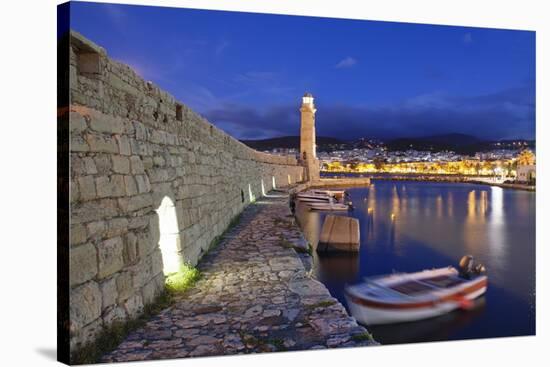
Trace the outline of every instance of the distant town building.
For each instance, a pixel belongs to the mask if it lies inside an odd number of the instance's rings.
[[[534,153],[530,149],[525,149],[518,155],[517,162],[517,170],[516,168],[517,175],[516,180],[519,182],[530,183],[534,183],[536,176],[536,158]]]
[[[516,180],[519,182],[527,183],[532,182],[536,179],[536,167],[533,163],[533,165],[518,165],[517,170],[517,176]]]

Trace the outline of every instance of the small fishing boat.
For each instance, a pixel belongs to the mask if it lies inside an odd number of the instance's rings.
[[[332,198],[328,198],[327,200],[320,199],[318,198],[300,197],[302,198],[297,198],[298,201],[306,203],[316,203],[323,204],[330,203]]]
[[[352,315],[360,322],[367,325],[385,324],[414,321],[439,316],[457,309],[471,309],[473,305],[473,300],[481,296],[486,292],[488,281],[483,265],[474,266],[473,257],[467,254],[460,261],[458,270],[452,266],[413,273],[399,273],[367,278],[362,283],[346,287],[345,296]]]
[[[317,193],[329,195],[340,194],[342,195],[347,191],[343,190],[327,190],[319,189],[315,189],[311,192]]]
[[[353,208],[351,204],[345,204],[334,202],[330,202],[328,203],[312,203],[307,205],[310,207],[310,210],[333,211],[347,211],[352,209]]]
[[[325,190],[315,189],[311,191],[315,194],[318,194],[325,195],[336,198],[337,199],[341,199],[348,195],[348,193],[344,190]]]
[[[311,192],[302,192],[304,193],[299,193],[296,195],[296,199],[300,201],[306,201],[329,202],[333,198],[325,194],[318,194]]]

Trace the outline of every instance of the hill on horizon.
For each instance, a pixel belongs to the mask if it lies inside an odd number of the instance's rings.
[[[501,142],[511,142],[515,140],[484,140],[472,135],[459,133],[449,133],[419,137],[403,137],[384,141],[385,146],[391,151],[403,151],[411,149],[430,151],[454,151],[460,154],[473,154],[480,151],[485,151],[497,148],[494,143]],[[263,151],[278,148],[292,148],[299,149],[300,140],[300,136],[284,136],[274,138],[254,140],[240,140],[245,144],[254,149]],[[359,138],[354,141],[346,141],[341,139],[330,137],[318,136],[316,139],[318,150],[323,151],[330,151],[338,149],[351,149],[359,147],[364,147],[364,142],[366,138]],[[515,139],[528,142],[530,148],[535,146],[535,140]]]
[[[473,148],[484,142],[482,140],[472,135],[456,133],[433,135],[422,137],[409,137],[393,139],[386,143],[389,150],[406,150],[410,149],[436,151],[445,150],[451,150],[459,152],[468,152]]]
[[[264,150],[270,150],[276,148],[283,148],[288,149],[292,148],[299,149],[300,143],[300,136],[284,136],[278,137],[265,139],[253,140],[241,140],[241,142],[254,149],[263,151]],[[335,138],[330,137],[316,136],[316,142],[317,146],[321,149],[323,149],[327,146],[332,145],[337,145],[346,144],[346,142],[342,140]]]

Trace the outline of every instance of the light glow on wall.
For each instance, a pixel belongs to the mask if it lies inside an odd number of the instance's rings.
[[[159,239],[159,246],[162,254],[163,264],[163,271],[165,275],[173,273],[178,271],[183,261],[182,257],[178,249],[180,248],[180,238],[179,229],[175,205],[171,199],[167,196],[163,198],[160,206],[156,211],[159,222],[159,230],[160,234]]]
[[[250,202],[254,202],[256,199],[256,198],[252,191],[251,184],[248,184],[249,198]]]

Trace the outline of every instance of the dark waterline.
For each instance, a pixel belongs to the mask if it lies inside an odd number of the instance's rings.
[[[483,185],[374,180],[370,188],[348,188],[355,207],[354,212],[331,214],[352,216],[360,220],[361,246],[359,254],[321,255],[314,252],[314,275],[347,307],[343,292],[345,285],[360,281],[363,277],[394,272],[412,272],[430,268],[456,265],[462,255],[471,254],[488,268],[489,286],[486,294],[476,302],[476,307],[470,311],[456,311],[437,318],[411,323],[368,327],[378,342],[386,344],[528,335],[535,335],[535,193],[505,189]],[[305,206],[297,205],[298,219],[308,241],[316,246],[326,212],[309,212]]]

